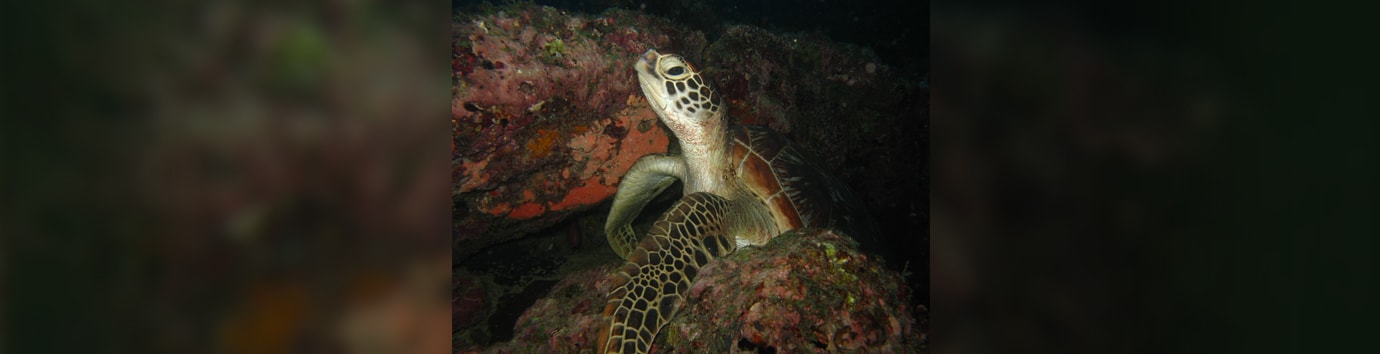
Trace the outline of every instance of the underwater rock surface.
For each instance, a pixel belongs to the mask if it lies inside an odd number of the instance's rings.
[[[649,47],[671,46],[671,29],[666,21],[627,11],[611,11],[600,17],[571,16],[552,8],[529,5],[516,5],[484,15],[460,16],[452,23],[453,49],[453,85],[452,122],[454,133],[452,166],[456,249],[464,254],[552,225],[569,215],[601,202],[616,191],[617,181],[639,156],[667,151],[668,135],[656,123],[656,116],[646,106],[630,70],[634,56]]]
[[[911,293],[899,274],[884,268],[880,260],[860,252],[854,240],[829,230],[809,229],[789,232],[760,247],[743,248],[702,268],[687,297],[687,305],[656,338],[653,351],[678,353],[729,352],[759,350],[781,352],[845,352],[862,350],[893,353],[926,352],[927,309],[909,306]],[[484,348],[456,348],[462,353],[592,352],[599,340],[601,327],[609,321],[602,313],[613,278],[609,274],[621,264],[611,264],[570,274],[518,319],[512,340]]]
[[[667,152],[672,139],[645,102],[631,68],[638,54],[650,48],[681,54],[700,66],[722,91],[733,123],[765,125],[785,134],[822,157],[823,162],[854,186],[872,209],[903,210],[911,213],[927,205],[921,183],[914,186],[868,182],[920,175],[916,159],[926,156],[927,139],[893,127],[920,127],[924,122],[901,122],[928,108],[919,89],[896,75],[869,50],[835,42],[818,35],[776,34],[751,26],[726,26],[708,34],[640,12],[615,9],[596,15],[574,14],[543,6],[513,4],[457,15],[452,24],[453,51],[452,154],[453,229],[457,259],[462,259],[488,246],[511,240],[555,224],[612,196],[622,175],[642,155]],[[897,92],[914,92],[914,98]]]

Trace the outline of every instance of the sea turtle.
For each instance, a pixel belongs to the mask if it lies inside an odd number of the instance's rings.
[[[601,337],[601,351],[608,353],[645,353],[658,333],[680,309],[684,297],[700,267],[743,246],[762,245],[785,231],[808,227],[832,228],[847,233],[869,233],[874,225],[851,192],[782,135],[763,127],[729,124],[722,100],[693,66],[679,55],[657,53],[655,49],[646,51],[634,65],[642,91],[655,112],[678,139],[681,155],[654,154],[641,157],[621,180],[604,230],[612,248],[627,261],[617,273],[604,313],[611,318]],[[684,196],[654,223],[644,239],[636,236],[631,224],[648,202],[678,179],[684,183]]]

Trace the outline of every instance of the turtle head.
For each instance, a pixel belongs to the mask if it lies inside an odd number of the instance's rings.
[[[691,139],[713,133],[710,129],[723,128],[722,119],[723,114],[721,100],[693,66],[678,55],[659,53],[652,48],[642,55],[635,65],[638,79],[643,92],[649,103],[667,126],[681,139]]]

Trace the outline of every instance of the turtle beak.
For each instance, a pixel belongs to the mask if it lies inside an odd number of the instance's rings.
[[[653,69],[657,60],[661,55],[653,49],[648,49],[639,59],[638,63],[635,65],[638,69],[654,76],[660,76],[655,74]]]
[[[660,58],[661,54],[657,53],[654,49],[650,49],[640,57],[634,66],[637,72],[637,78],[644,95],[648,100],[649,104],[653,106],[659,115],[663,114],[662,109],[663,109],[661,97],[665,94],[661,89],[663,80],[654,68],[656,61]]]

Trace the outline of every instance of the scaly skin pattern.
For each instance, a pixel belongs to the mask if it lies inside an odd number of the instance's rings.
[[[646,353],[658,332],[682,308],[683,298],[699,269],[713,259],[732,252],[735,246],[724,227],[729,216],[730,203],[726,199],[709,193],[701,192],[685,196],[661,219],[655,222],[647,236],[630,255],[628,261],[618,273],[619,283],[615,283],[604,313],[614,319],[603,335],[604,351],[612,353]]]
[[[805,227],[849,226],[848,212],[858,212],[846,202],[850,195],[778,133],[762,128],[728,126],[719,97],[697,71],[681,57],[648,50],[635,65],[642,91],[660,118],[679,139],[682,156],[649,155],[640,159],[620,186],[605,228],[612,248],[628,261],[618,273],[604,311],[610,322],[601,334],[601,353],[648,353],[656,336],[682,307],[685,295],[702,266],[743,246],[762,245],[784,231]],[[683,179],[686,195],[656,221],[641,242],[633,246],[635,238],[630,223],[646,202],[666,187],[671,179]]]

